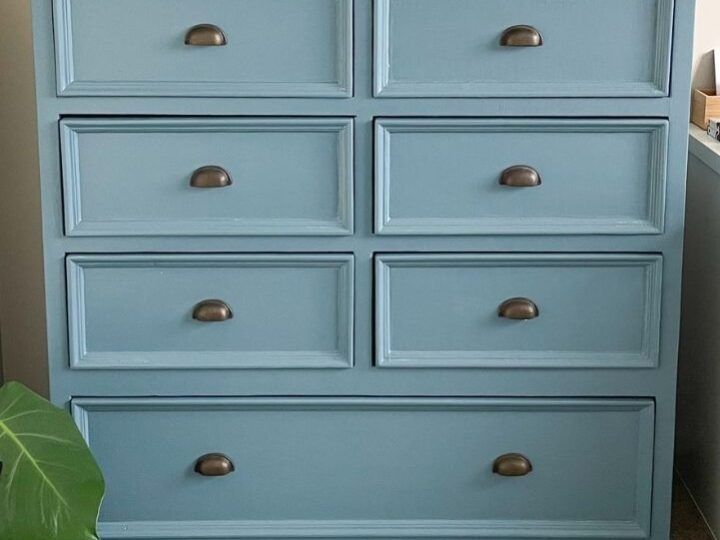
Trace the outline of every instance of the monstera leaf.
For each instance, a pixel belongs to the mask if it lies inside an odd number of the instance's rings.
[[[104,493],[103,477],[88,448],[69,415],[18,383],[10,382],[0,389],[0,540],[97,540],[96,526],[100,504]]]

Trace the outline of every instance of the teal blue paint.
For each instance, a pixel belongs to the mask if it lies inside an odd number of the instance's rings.
[[[375,5],[375,93],[383,97],[451,97],[542,96],[546,97],[659,96],[668,94],[673,8],[673,0],[604,0],[576,0],[570,5],[552,1],[517,0],[510,2],[499,0],[449,0],[441,2],[433,0],[376,0]],[[537,48],[502,48],[498,43],[503,29],[516,24],[532,25],[540,30],[544,44]]]
[[[158,119],[108,118],[78,119],[62,120],[61,129],[66,229],[69,236],[146,235],[344,235],[353,233],[353,132],[351,119],[281,119]],[[190,187],[189,178],[198,167],[221,164],[233,178],[233,184],[225,188],[199,189]]]
[[[103,468],[109,485],[101,532],[104,539],[152,538],[220,538],[235,537],[316,538],[320,533],[334,538],[375,536],[395,538],[500,537],[510,531],[518,538],[561,538],[645,538],[649,527],[650,473],[652,468],[653,402],[648,400],[583,400],[363,398],[133,399],[74,399],[73,409]],[[235,457],[237,471],[226,478],[206,479],[189,472],[196,457],[215,449]],[[491,473],[494,459],[513,448],[533,457],[533,472],[525,478],[503,478]],[[147,488],[137,492],[138,478],[153,478]],[[117,433],[124,433],[125,450],[118,452]]]
[[[128,0],[120,2],[89,0],[56,0],[55,5],[58,93],[65,96],[286,96],[349,97],[352,89],[352,0],[347,0],[242,0],[221,0],[210,3],[191,2]],[[186,47],[183,42],[184,35],[197,21],[217,23],[229,37],[228,45],[219,50]],[[189,72],[188,61],[193,63]]]
[[[658,364],[662,277],[660,257],[651,255],[424,255],[380,255],[376,263],[376,360],[383,367],[424,367],[567,368],[652,367]],[[512,321],[498,317],[498,307],[504,300],[517,297],[529,298],[539,307],[540,316],[532,321]]]
[[[570,120],[382,119],[376,121],[376,231],[381,234],[628,234],[656,234],[663,230],[667,153],[667,122],[660,120]],[[498,180],[504,169],[518,163],[532,164],[542,177],[542,187],[523,189],[501,186]],[[608,159],[612,159],[613,166],[608,168]]]
[[[352,367],[353,291],[353,260],[351,255],[189,255],[90,256],[68,257],[68,293],[71,366],[78,369],[109,369],[310,368]],[[192,319],[193,307],[206,299],[222,299],[231,307],[234,316],[229,322],[205,323]],[[129,294],[143,299],[143,309],[129,314],[127,300]]]
[[[110,489],[100,522],[103,538],[130,540],[235,540],[259,538],[605,539],[668,540],[693,16],[694,0],[131,0],[33,0],[49,369],[52,400],[71,407],[108,477]],[[533,295],[542,309],[539,320],[503,326],[494,314],[499,297]],[[208,451],[232,452],[238,472],[226,479],[197,479],[192,472],[193,459]],[[536,468],[530,476],[504,482],[487,471],[498,453],[530,452]],[[494,45],[504,27],[530,23],[541,29],[546,45],[534,50],[504,50]],[[504,191],[494,184],[503,167],[536,164],[544,179],[538,190]],[[230,41],[226,48],[187,49],[181,42],[187,27],[206,22],[222,25]],[[226,295],[237,317],[206,327],[188,318],[193,302]],[[193,169],[210,164],[228,167],[235,183],[227,189],[196,192],[187,186]]]

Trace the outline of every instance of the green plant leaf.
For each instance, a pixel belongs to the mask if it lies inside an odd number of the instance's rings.
[[[71,417],[19,383],[9,382],[0,389],[0,461],[2,465],[0,472],[0,540],[97,540],[96,527],[99,509],[104,493],[104,482],[102,474]]]

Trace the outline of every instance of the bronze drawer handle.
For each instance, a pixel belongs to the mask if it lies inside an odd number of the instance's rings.
[[[228,171],[218,166],[205,166],[194,171],[191,177],[190,183],[191,187],[198,188],[220,188],[230,186],[232,183],[232,179]]]
[[[214,477],[225,476],[235,471],[235,467],[231,459],[225,455],[220,453],[211,453],[202,456],[197,460],[194,469],[195,472],[203,476]]]
[[[529,459],[522,455],[517,453],[510,453],[501,456],[496,459],[493,465],[493,473],[506,477],[519,477],[528,475],[534,469]]]
[[[534,27],[527,25],[517,25],[507,28],[503,33],[500,40],[500,45],[504,47],[538,47],[543,45],[543,38],[539,31]]]
[[[210,46],[224,46],[228,44],[227,36],[221,28],[212,24],[199,24],[189,29],[185,36],[185,44],[191,46],[209,47]]]
[[[532,167],[523,165],[517,165],[505,169],[501,175],[499,183],[504,186],[511,187],[518,187],[522,188],[529,187],[536,187],[541,185],[542,181],[539,172]]]
[[[498,315],[501,317],[513,320],[529,320],[537,318],[539,315],[539,308],[532,300],[518,297],[520,298],[512,298],[505,301],[498,307]]]
[[[222,322],[233,318],[233,313],[228,304],[220,300],[211,299],[200,302],[193,309],[193,319],[202,322]]]

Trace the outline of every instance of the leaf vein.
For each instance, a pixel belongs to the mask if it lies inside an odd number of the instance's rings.
[[[22,456],[26,458],[36,470],[40,476],[42,480],[64,506],[69,509],[69,505],[67,501],[58,490],[52,481],[47,476],[38,463],[30,453],[20,439],[19,440],[1,419],[0,422],[0,428],[15,444],[20,450]]]
[[[33,414],[38,414],[45,413],[45,411],[37,410],[33,410],[29,411],[25,411],[21,413],[18,413],[9,417],[3,418],[3,422],[7,423],[16,419]]]
[[[15,433],[16,438],[37,438],[46,440],[50,440],[56,442],[64,444],[72,445],[76,444],[73,441],[50,435],[38,433]]]
[[[11,410],[14,405],[23,397],[19,396],[13,400],[1,413],[0,411],[0,418],[2,418],[4,414]]]

